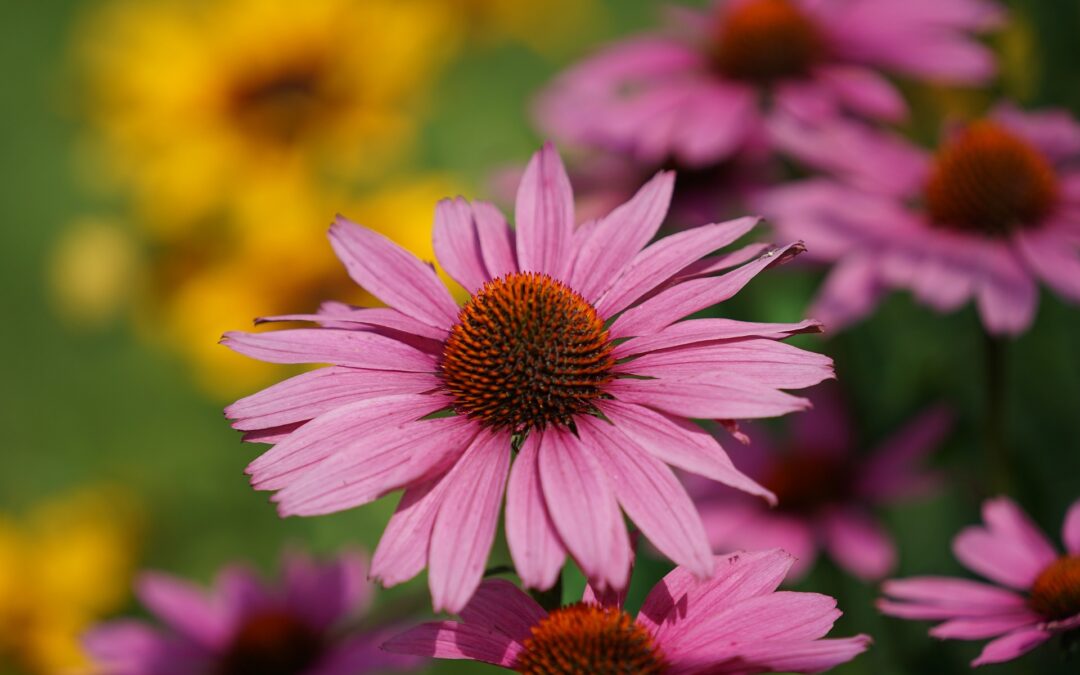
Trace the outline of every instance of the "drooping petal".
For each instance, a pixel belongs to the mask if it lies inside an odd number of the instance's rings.
[[[728,380],[693,381],[686,379],[617,379],[605,386],[606,390],[620,401],[656,408],[670,414],[699,419],[748,419],[773,417],[810,408],[810,401],[743,378],[739,380]]]
[[[907,117],[908,111],[907,105],[898,89],[885,77],[873,69],[847,64],[836,64],[819,68],[816,74],[838,97],[845,106],[858,114],[884,121],[897,122]]]
[[[441,342],[447,337],[447,328],[433,327],[393,308],[385,307],[355,307],[335,301],[322,302],[317,314],[291,314],[256,318],[256,325],[271,322],[289,322],[298,321],[320,323],[323,327],[338,328],[361,328],[388,329],[394,332]]]
[[[1022,628],[1007,634],[988,643],[977,658],[970,663],[973,667],[1012,660],[1024,654],[1050,639],[1054,633],[1034,627]]]
[[[1080,499],[1071,505],[1067,512],[1062,529],[1062,537],[1067,553],[1074,555],[1080,555]]]
[[[364,369],[433,373],[437,368],[435,357],[397,340],[371,332],[324,328],[309,328],[283,330],[265,333],[228,332],[220,342],[234,351],[266,362],[287,364],[326,363]]]
[[[557,279],[564,279],[570,255],[574,223],[573,193],[564,165],[553,145],[549,141],[532,157],[525,170],[517,194],[515,208],[517,259],[520,270],[545,273]]]
[[[642,450],[615,425],[607,424],[595,418],[585,416],[578,420],[577,427],[581,439],[596,450],[611,479],[615,495],[625,511],[659,551],[700,578],[707,578],[713,572],[714,562],[701,520],[693,503],[674,474],[664,463]]]
[[[353,613],[365,611],[371,600],[373,587],[365,581],[368,564],[366,554],[356,550],[347,550],[334,559],[323,563],[313,560],[307,553],[291,550],[286,552],[283,561],[284,591],[285,600],[290,609],[318,630],[328,630],[338,621]]]
[[[968,618],[1021,614],[1030,612],[1023,597],[1016,593],[993,585],[966,579],[943,577],[914,577],[914,578],[886,581],[882,587],[883,594],[892,599],[879,602],[878,606],[884,614],[912,619],[948,619],[962,617]]]
[[[961,531],[953,541],[953,551],[959,561],[970,569],[992,580],[1017,589],[1028,589],[1040,572],[1056,559],[1057,555],[1048,539],[1030,520],[1013,501],[1007,498],[999,498],[986,501],[983,506],[983,517],[987,527],[972,526]]]
[[[354,281],[380,300],[414,318],[438,328],[447,328],[455,322],[459,309],[449,292],[431,267],[418,259],[411,253],[384,236],[350,222],[339,215],[330,231],[331,245]]]
[[[440,264],[451,277],[472,294],[490,278],[485,264],[470,205],[465,199],[459,197],[454,199],[443,199],[436,204],[433,237],[434,252]]]
[[[407,581],[419,574],[427,563],[432,530],[446,487],[444,476],[421,485],[406,489],[383,533],[372,559],[370,577],[388,587]]]
[[[463,622],[505,633],[520,644],[531,636],[531,628],[544,619],[547,614],[532,598],[508,581],[501,579],[488,579],[481,583],[471,600],[460,613]]]
[[[1041,617],[1033,612],[1027,613],[1018,612],[1013,614],[991,615],[976,617],[951,619],[931,628],[929,632],[931,636],[941,639],[978,640],[999,636],[1025,626],[1029,626],[1041,621]]]
[[[473,443],[446,477],[448,484],[434,525],[429,552],[429,582],[434,610],[456,613],[464,607],[480,583],[495,535],[510,463],[510,439],[508,434],[481,432]]]
[[[737,653],[728,669],[722,666],[718,673],[745,673],[747,668],[757,669],[767,672],[785,672],[810,673],[824,672],[851,660],[868,649],[874,641],[867,634],[853,637],[794,642],[784,639],[760,641],[740,646],[733,650]]]
[[[202,590],[185,581],[164,574],[151,572],[140,575],[137,581],[137,594],[141,603],[157,617],[181,634],[201,645],[210,649],[222,644],[228,637],[229,626],[225,625],[220,611]]]
[[[502,213],[492,204],[482,201],[476,201],[471,204],[483,261],[491,279],[519,271],[516,253],[515,233],[511,230]]]
[[[208,669],[211,665],[211,653],[192,643],[164,636],[148,624],[132,620],[118,620],[96,626],[82,637],[83,646],[96,663],[112,675],[188,675]]]
[[[782,339],[796,334],[821,332],[821,324],[813,319],[795,323],[758,323],[719,318],[690,319],[675,323],[653,334],[632,338],[616,345],[613,355],[618,359],[659,350],[699,343],[755,337],[770,339]]]
[[[517,572],[526,588],[546,589],[553,586],[565,562],[566,552],[559,538],[545,504],[538,467],[539,434],[530,434],[526,438],[511,469],[507,490],[505,521],[507,543]]]
[[[842,507],[828,512],[823,519],[823,531],[825,544],[831,556],[844,568],[856,576],[865,580],[881,579],[895,568],[897,555],[895,547],[890,537],[870,515],[853,507]]]
[[[948,433],[952,425],[953,414],[947,408],[936,406],[924,411],[876,449],[865,465],[857,481],[856,489],[863,498],[879,503],[917,494],[936,484],[935,475],[918,467],[920,461],[937,448]]]
[[[513,665],[522,646],[503,633],[465,623],[447,621],[422,623],[421,624],[385,642],[382,648],[391,652],[447,659],[458,659],[480,661],[507,668]]]
[[[1064,297],[1073,301],[1080,301],[1080,253],[1075,246],[1070,245],[1065,239],[1048,227],[1046,232],[1019,232],[1015,239],[1025,261],[1044,282]]]

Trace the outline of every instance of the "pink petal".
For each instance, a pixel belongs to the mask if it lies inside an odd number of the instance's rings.
[[[1028,266],[1048,285],[1064,297],[1075,302],[1080,302],[1080,252],[1060,235],[1048,226],[1045,232],[1021,232],[1016,237],[1016,242],[1020,252]]]
[[[373,587],[367,582],[366,575],[368,563],[366,554],[350,549],[338,557],[323,563],[319,563],[306,554],[298,551],[287,551],[283,561],[284,590],[287,605],[301,616],[312,626],[322,630],[328,630],[338,621],[352,614],[365,612],[372,598]]]
[[[839,332],[871,314],[887,290],[880,281],[877,262],[869,256],[849,256],[834,266],[807,313],[821,320],[827,331]]]
[[[979,640],[997,636],[1040,621],[1040,617],[1033,613],[1027,614],[1021,613],[992,616],[953,619],[942,623],[934,627],[929,631],[930,635],[939,639]]]
[[[829,639],[795,642],[783,639],[758,642],[736,648],[737,656],[730,669],[718,672],[745,673],[747,667],[760,668],[764,672],[785,672],[810,673],[824,672],[853,659],[871,646],[873,641],[867,634],[849,638]]]
[[[975,667],[987,664],[999,663],[1015,659],[1045,642],[1051,638],[1053,634],[1047,631],[1032,627],[1033,628],[1020,629],[989,642],[978,657],[970,664]]]
[[[734,499],[717,499],[701,505],[699,509],[713,551],[720,552],[781,549],[791,556],[793,561],[787,579],[793,583],[799,581],[812,569],[818,554],[817,534],[808,520],[800,517],[766,509],[762,505]]]
[[[714,562],[701,520],[693,503],[671,470],[662,462],[640,449],[619,428],[592,417],[582,416],[578,421],[577,428],[581,440],[599,453],[600,464],[607,469],[617,499],[630,518],[662,553],[700,578],[706,578],[712,574]]]
[[[507,542],[517,572],[526,588],[546,589],[553,586],[561,571],[565,560],[566,552],[555,530],[545,504],[537,463],[540,434],[530,434],[526,438],[511,469],[507,491],[505,525]]]
[[[427,563],[432,530],[446,487],[445,476],[424,484],[406,489],[384,531],[373,556],[369,574],[372,579],[380,581],[387,588],[416,577]]]
[[[528,595],[508,581],[501,579],[488,579],[482,582],[470,601],[460,613],[463,622],[476,626],[504,633],[517,642],[522,643],[531,637],[531,629],[546,617],[547,612]]]
[[[727,454],[712,435],[707,433],[693,423],[655,411],[647,407],[629,404],[614,400],[598,400],[597,404],[601,411],[636,444],[663,462],[757,496],[761,496],[771,503],[776,503],[775,495],[735,468]]]
[[[796,323],[756,323],[717,318],[687,320],[675,323],[653,334],[632,338],[616,345],[614,354],[617,359],[658,350],[684,346],[696,343],[754,337],[773,339],[783,339],[796,334],[821,332],[821,325],[812,319]]]
[[[328,514],[367,504],[393,491],[444,473],[453,466],[476,436],[478,429],[472,421],[459,416],[454,416],[394,425],[383,425],[376,431],[356,437],[352,442],[301,475],[292,479],[273,498],[282,516],[308,516]]]
[[[404,394],[417,394],[437,388],[440,382],[432,373],[414,373],[346,368],[334,366],[318,369],[287,379],[250,396],[240,399],[225,409],[226,417],[234,420],[232,427],[241,430],[265,429],[310,420],[334,409],[365,399]]]
[[[615,498],[603,469],[594,456],[595,450],[569,433],[557,428],[551,428],[544,431],[539,443],[538,466],[546,504],[553,523],[565,546],[573,556],[590,582],[595,582],[602,591],[610,587],[617,589],[624,588],[628,580],[629,560],[623,568],[610,564],[619,544],[618,529],[625,531]]]
[[[1070,507],[1067,513],[1063,524],[1062,533],[1062,538],[1067,552],[1072,555],[1080,555],[1080,500],[1076,500]]]
[[[330,231],[331,245],[354,281],[380,300],[410,316],[438,328],[447,328],[456,321],[459,310],[451,295],[430,266],[420,261],[411,253],[384,236],[350,222],[339,215]]]
[[[700,581],[684,568],[677,568],[664,577],[648,594],[637,617],[637,621],[651,631],[662,646],[668,634],[677,634],[700,619],[728,607],[734,607],[748,599],[773,593],[783,580],[792,563],[791,556],[778,549],[768,551],[742,552],[716,558],[715,573],[706,581]]]
[[[920,469],[919,462],[938,448],[951,429],[953,422],[953,416],[950,410],[940,406],[935,406],[924,411],[876,449],[865,465],[857,482],[857,490],[864,498],[877,502],[886,502],[920,493],[935,483],[934,476]]]
[[[433,373],[438,369],[435,358],[397,340],[371,332],[323,328],[284,330],[266,333],[229,332],[224,335],[221,342],[234,351],[266,362],[287,364],[324,363],[365,369]]]
[[[383,648],[391,652],[439,658],[479,661],[505,667],[512,667],[522,646],[504,634],[468,624],[449,621],[422,623],[384,643]]]
[[[616,208],[587,231],[587,235],[575,240],[577,255],[567,283],[586,299],[595,300],[612,285],[628,264],[654,237],[667,214],[674,185],[674,173],[660,172],[640,189],[630,200]]]
[[[870,515],[853,507],[837,508],[826,514],[823,520],[823,530],[825,545],[832,557],[845,569],[863,580],[874,580],[882,578],[895,568],[897,555],[894,543],[888,535]]]
[[[318,322],[324,327],[353,329],[366,327],[387,329],[430,339],[441,343],[447,338],[448,329],[430,326],[399,311],[388,307],[356,307],[334,301],[323,302],[316,314],[293,314],[256,318],[256,325],[268,322],[295,321]]]
[[[1080,152],[1080,123],[1066,110],[1023,111],[1014,104],[1007,102],[996,107],[992,113],[992,117],[1034,145],[1052,161],[1056,163],[1071,162]]]
[[[207,651],[187,641],[171,639],[145,623],[132,620],[117,620],[98,625],[90,629],[82,638],[83,646],[96,665],[111,675],[190,675],[194,672],[212,667],[211,656]]]
[[[445,395],[404,394],[362,400],[333,409],[301,427],[251,463],[247,470],[258,489],[278,489],[288,483],[284,478],[296,471],[315,464],[332,455],[350,444],[379,429],[418,419],[447,407],[449,402]]]
[[[482,201],[473,201],[472,207],[476,230],[483,260],[490,277],[495,278],[519,271],[515,249],[515,237],[501,212],[492,204]]]
[[[976,297],[979,313],[985,328],[993,334],[1016,335],[1022,333],[1031,325],[1038,301],[1038,290],[1034,282],[1021,268],[1011,251],[988,251],[994,257],[987,261],[986,270],[976,289]]]
[[[517,244],[517,254],[520,270],[545,273],[557,279],[563,279],[571,258],[571,245],[574,223],[574,207],[572,190],[564,165],[553,145],[549,141],[532,157],[525,170],[517,193],[515,212]]]
[[[1013,501],[1007,498],[998,498],[985,501],[983,505],[983,517],[987,527],[969,527],[961,531],[953,541],[953,551],[959,561],[970,569],[992,580],[1017,589],[1028,589],[1041,571],[1057,558],[1057,554],[1048,539],[1030,520]]]
[[[847,108],[861,115],[883,121],[896,122],[902,121],[908,116],[908,108],[901,94],[893,84],[878,72],[867,68],[845,64],[834,64],[819,69],[817,76],[828,85]]]
[[[623,402],[656,408],[670,414],[699,419],[748,419],[778,416],[811,408],[809,401],[748,380],[723,382],[719,381],[696,382],[682,379],[617,379],[605,386],[607,392]]]
[[[151,572],[142,574],[138,579],[136,592],[140,601],[151,612],[176,631],[203,646],[212,649],[222,644],[228,637],[229,626],[225,625],[220,611],[202,590],[187,582],[164,574]]]
[[[482,432],[446,477],[448,485],[434,525],[429,554],[429,582],[434,610],[455,613],[463,608],[480,584],[495,534],[510,464],[510,439],[507,434]]]
[[[626,268],[623,273],[594,305],[601,316],[610,317],[626,308],[690,264],[716,250],[730,244],[751,230],[759,221],[755,218],[743,218],[723,223],[707,225],[671,235],[656,242],[638,253]]]
[[[929,619],[972,618],[1021,614],[1029,614],[1024,598],[1011,591],[984,583],[965,579],[944,577],[915,577],[910,579],[892,580],[883,583],[882,590],[885,595],[904,604],[885,601],[879,604],[879,609],[889,615],[913,619]]]
[[[713,166],[729,159],[747,143],[747,139],[753,135],[754,126],[758,119],[758,94],[752,87],[713,80],[709,85],[696,87],[683,103],[675,109],[671,118],[674,123],[670,140],[671,150],[681,165],[689,167],[702,167]]]
[[[763,255],[757,260],[720,276],[686,281],[661,292],[620,315],[610,327],[609,333],[612,338],[629,337],[658,331],[670,324],[695,312],[731,298],[762,270],[777,264],[782,264],[804,250],[801,244],[790,244]]]
[[[443,199],[436,204],[433,234],[434,251],[439,263],[451,277],[472,294],[490,278],[483,260],[483,256],[470,205],[465,199],[458,197],[454,199]]]

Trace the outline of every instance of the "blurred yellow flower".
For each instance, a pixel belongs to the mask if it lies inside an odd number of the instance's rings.
[[[135,564],[138,523],[134,506],[128,495],[109,488],[87,489],[39,506],[21,522],[4,513],[0,517],[0,664],[10,663],[28,672],[53,675],[86,666],[79,641],[82,631],[121,607],[127,596]]]
[[[160,248],[150,263],[152,277],[138,323],[143,333],[180,351],[195,365],[195,376],[207,392],[222,399],[249,391],[280,376],[281,369],[240,356],[216,344],[224,331],[250,327],[253,317],[314,311],[323,300],[334,299],[349,302],[369,301],[351,281],[333,254],[325,234],[337,211],[373,227],[424,259],[434,260],[431,237],[435,201],[460,191],[455,181],[442,175],[400,180],[360,199],[322,191],[312,185],[298,182],[267,185],[265,192],[254,191],[236,204],[236,216],[225,231],[198,234],[185,241]]]
[[[98,131],[99,156],[109,164],[107,175],[120,184],[132,187],[143,221],[168,236],[230,209],[236,197],[278,181],[282,174],[304,177],[330,175],[355,179],[380,173],[403,156],[413,136],[427,86],[452,51],[457,30],[450,6],[419,0],[232,0],[183,2],[179,0],[111,0],[81,27],[79,57],[87,69],[89,113]]]
[[[46,271],[51,300],[59,315],[78,326],[99,327],[118,315],[126,303],[139,275],[139,254],[133,236],[122,224],[103,219],[83,218],[73,223],[59,236],[52,249]]]

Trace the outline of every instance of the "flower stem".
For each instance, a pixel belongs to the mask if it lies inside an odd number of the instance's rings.
[[[986,402],[985,406],[984,439],[986,466],[989,473],[989,488],[994,492],[1003,494],[1008,492],[1011,481],[1012,471],[1011,460],[1006,441],[1006,394],[1007,344],[1004,338],[996,336],[984,331],[984,359]]]

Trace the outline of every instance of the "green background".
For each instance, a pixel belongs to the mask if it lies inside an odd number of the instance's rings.
[[[72,217],[101,210],[101,203],[76,184],[71,151],[80,131],[68,46],[75,18],[89,2],[7,0],[0,5],[0,284],[4,324],[0,332],[0,433],[0,510],[19,512],[42,499],[91,482],[116,482],[134,489],[148,508],[143,564],[206,581],[223,562],[246,558],[270,570],[283,542],[296,542],[320,551],[333,551],[350,542],[373,548],[397,498],[330,517],[279,520],[264,494],[251,491],[242,472],[259,447],[245,446],[222,419],[220,402],[209,401],[194,387],[185,364],[176,356],[136,341],[123,322],[100,332],[74,332],[50,313],[42,272],[52,240]],[[957,408],[958,428],[934,461],[951,473],[948,489],[935,499],[894,509],[884,514],[903,552],[900,575],[961,572],[949,553],[948,540],[962,526],[975,522],[989,483],[981,457],[986,401],[983,338],[971,308],[945,318],[932,314],[901,294],[892,296],[868,322],[827,343],[806,339],[802,343],[834,355],[840,376],[854,394],[860,426],[868,441],[880,439],[930,401],[945,400]],[[1064,509],[1080,495],[1080,312],[1044,292],[1034,328],[1006,346],[1007,393],[1003,425],[1013,465],[1008,489],[1057,540]],[[519,46],[480,49],[462,58],[441,81],[422,154],[423,166],[454,171],[481,184],[489,168],[525,158],[538,144],[523,111],[529,95],[561,66],[560,58],[541,57]],[[825,562],[799,587],[837,595],[846,613],[833,634],[871,633],[877,640],[873,650],[835,672],[886,675],[965,672],[979,644],[938,642],[926,636],[928,625],[883,618],[872,608],[875,588],[850,580]],[[1080,6],[1074,0],[1032,1],[1019,6],[1032,17],[1035,34],[1027,104],[1080,106]],[[758,279],[724,313],[743,319],[794,320],[800,316],[819,278],[811,271],[785,268]],[[596,27],[594,39],[568,51],[563,61],[585,53],[595,41],[648,25],[652,3],[611,1],[608,22]],[[1076,673],[1080,659],[1067,664],[1054,643],[1013,664],[988,667],[988,673]],[[398,614],[406,608],[427,606],[425,581],[420,579],[380,596],[380,611]],[[642,560],[634,587],[635,602],[664,569],[664,563]],[[439,664],[431,672],[481,672],[481,665]]]

